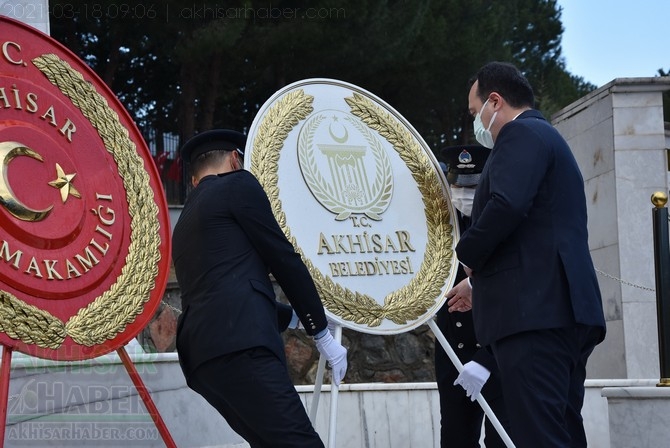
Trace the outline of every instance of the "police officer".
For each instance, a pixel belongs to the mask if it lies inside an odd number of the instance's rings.
[[[435,355],[436,376],[440,400],[441,422],[441,448],[479,448],[484,411],[475,400],[481,391],[502,425],[506,427],[507,423],[501,389],[495,361],[490,351],[478,344],[475,335],[471,307],[471,287],[462,266],[459,265],[454,288],[447,292],[447,303],[437,312],[437,324],[463,364],[464,368],[461,376],[441,346],[436,344]],[[470,225],[470,217],[475,190],[490,150],[480,145],[461,145],[444,148],[441,152],[442,166],[448,182],[452,204],[456,208],[460,231],[464,231]],[[507,446],[487,419],[485,423],[485,447],[492,448]]]
[[[177,352],[188,386],[204,397],[253,448],[323,448],[323,443],[313,427],[288,374],[285,351],[280,334],[295,318],[300,320],[307,334],[314,337],[316,347],[332,366],[333,382],[339,385],[347,369],[346,349],[329,333],[325,312],[308,269],[282,231],[273,214],[270,203],[260,183],[252,174],[242,168],[246,136],[233,130],[218,129],[200,133],[188,141],[181,149],[182,160],[188,161],[194,187],[188,196],[173,233],[173,257],[176,275],[181,289],[182,309],[177,330]],[[276,302],[270,272],[285,293],[293,309]]]

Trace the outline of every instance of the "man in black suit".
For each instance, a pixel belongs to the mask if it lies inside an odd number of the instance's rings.
[[[535,110],[533,90],[525,77],[512,64],[493,62],[481,67],[468,94],[469,111],[474,117],[474,135],[480,143],[492,149],[475,194],[471,226],[461,237],[456,249],[458,258],[471,278],[473,289],[472,301],[476,335],[481,345],[490,345],[499,368],[511,430],[511,437],[518,448],[555,447],[586,447],[586,441],[581,414],[587,360],[596,345],[605,338],[605,324],[600,293],[588,245],[586,203],[583,178],[567,143],[555,129]]]
[[[177,349],[181,365],[189,387],[203,396],[252,447],[323,448],[321,438],[314,430],[289,376],[280,332],[299,319],[308,334],[314,336],[317,349],[330,363],[334,383],[339,384],[347,369],[346,349],[331,336],[323,307],[309,272],[274,218],[269,201],[259,182],[250,172],[243,170],[242,158],[246,139],[242,133],[228,130],[213,130],[198,134],[185,143],[181,151],[182,160],[189,162],[194,188],[188,195],[173,234],[173,262],[181,291],[182,309],[177,330]],[[293,308],[276,301],[269,273],[273,274]]]
[[[454,286],[447,294],[448,303],[440,309],[436,316],[438,326],[464,366],[464,371],[460,374],[440,345],[435,347],[435,370],[440,401],[441,423],[441,448],[479,448],[484,411],[475,400],[481,392],[503,426],[507,424],[506,414],[497,366],[491,353],[479,344],[475,335],[471,309],[471,288],[463,267],[459,266]],[[444,163],[444,170],[449,186],[451,201],[456,209],[460,232],[465,231],[469,226],[474,193],[490,150],[480,145],[458,145],[442,149],[440,155]],[[487,418],[485,424],[485,447],[490,448],[505,448],[505,443]]]

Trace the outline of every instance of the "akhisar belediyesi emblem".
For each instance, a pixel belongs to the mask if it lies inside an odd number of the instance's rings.
[[[319,203],[336,216],[336,220],[343,221],[353,214],[362,214],[375,221],[380,221],[382,213],[388,208],[393,192],[393,175],[390,161],[377,136],[356,117],[337,111],[323,111],[307,119],[298,138],[298,160],[306,185]]]

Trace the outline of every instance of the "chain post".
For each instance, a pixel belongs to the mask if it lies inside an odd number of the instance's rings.
[[[660,372],[660,381],[658,386],[670,386],[670,240],[668,218],[668,210],[666,206],[668,196],[663,192],[655,192],[651,197],[651,201],[654,206],[652,211],[654,246],[655,275],[656,279],[657,321],[658,329]]]

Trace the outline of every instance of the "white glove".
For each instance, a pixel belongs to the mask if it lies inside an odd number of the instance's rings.
[[[479,395],[483,387],[490,375],[490,371],[480,364],[474,361],[470,361],[464,365],[462,371],[455,381],[453,385],[461,385],[466,392],[466,396],[470,397],[471,401],[475,401]]]
[[[320,337],[319,339],[315,339],[315,343],[318,350],[328,361],[332,371],[333,382],[338,386],[346,373],[347,367],[347,349],[334,339],[330,331],[326,331],[324,336]]]

